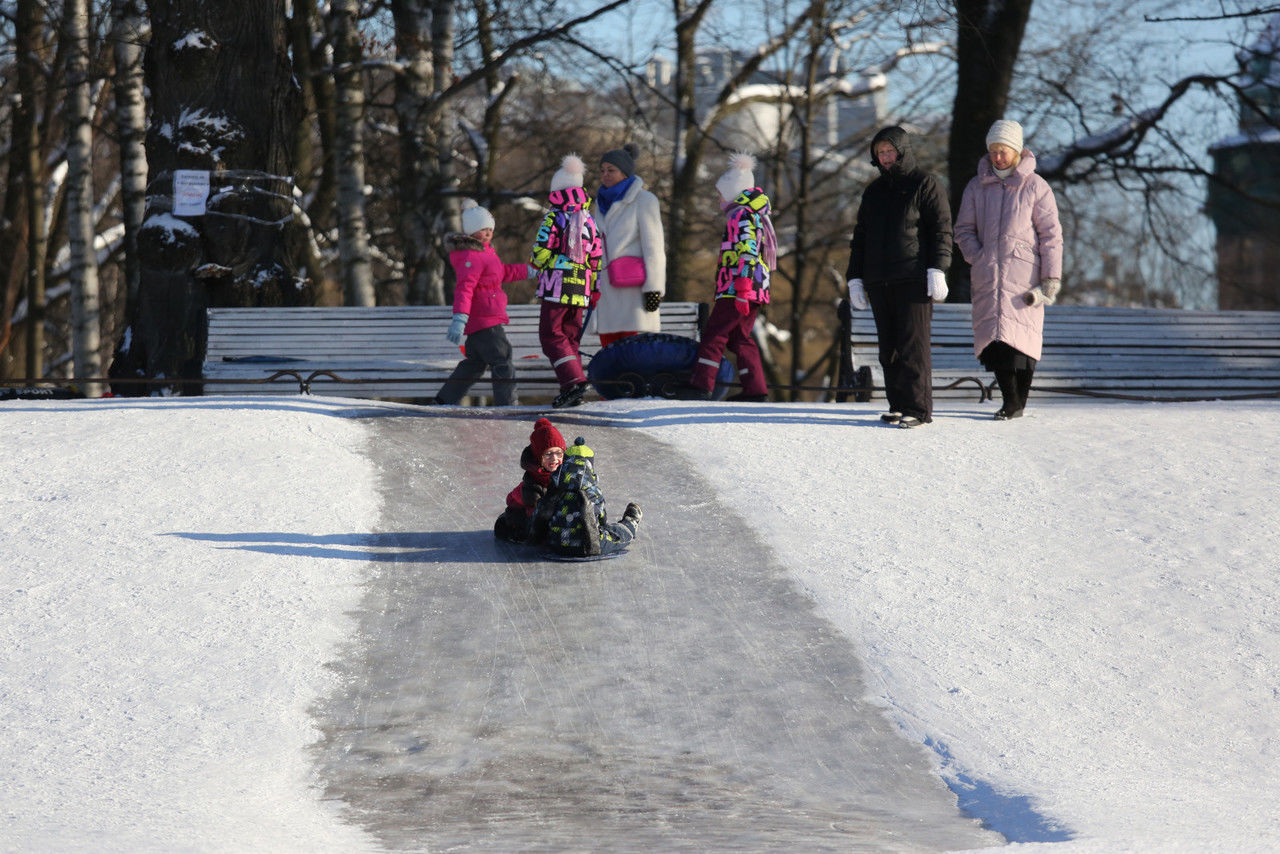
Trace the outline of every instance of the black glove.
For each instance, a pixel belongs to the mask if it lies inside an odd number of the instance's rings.
[[[662,294],[658,292],[646,292],[643,294],[644,300],[644,310],[647,312],[654,312],[658,310],[662,299]]]

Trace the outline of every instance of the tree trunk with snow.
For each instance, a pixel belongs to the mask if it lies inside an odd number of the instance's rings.
[[[67,227],[70,262],[70,282],[74,375],[85,379],[102,376],[99,285],[98,268],[94,245],[92,129],[88,47],[89,29],[88,0],[65,0],[63,37],[65,42],[67,89],[67,150],[68,170],[66,204]],[[85,383],[81,389],[88,397],[100,396],[101,388],[99,383]]]
[[[363,59],[358,26],[359,0],[332,0],[327,24],[334,54],[336,117],[335,149],[341,273],[346,304],[356,306],[374,306],[376,301],[370,255],[365,194],[365,162],[364,139],[365,104]]]
[[[148,4],[152,36],[143,60],[153,115],[145,143],[150,176],[145,219],[139,234],[140,288],[137,314],[118,349],[111,376],[155,378],[154,390],[198,393],[207,329],[205,312],[209,306],[304,305],[311,303],[311,288],[295,275],[300,234],[292,221],[291,156],[300,104],[287,47],[285,0],[151,0]],[[206,213],[174,216],[173,178],[175,169],[209,172],[211,186]],[[138,393],[138,387],[120,384],[117,393]]]
[[[991,124],[1004,116],[1015,65],[1033,0],[956,0],[957,40],[957,80],[949,145],[948,166],[951,208],[957,213],[965,186],[976,173],[977,163],[986,152],[985,137]],[[949,302],[969,302],[968,265],[957,251],[953,256]]]

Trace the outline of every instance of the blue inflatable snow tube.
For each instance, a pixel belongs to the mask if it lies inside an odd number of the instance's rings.
[[[602,399],[651,396],[672,398],[676,388],[687,381],[696,362],[699,343],[690,338],[667,333],[652,333],[646,332],[618,340],[597,352],[586,366],[588,379]],[[711,399],[722,400],[726,395],[735,375],[733,364],[722,358]]]

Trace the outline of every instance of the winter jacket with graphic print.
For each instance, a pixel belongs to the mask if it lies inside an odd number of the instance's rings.
[[[751,188],[738,195],[726,210],[726,223],[722,238],[716,282],[716,299],[742,297],[751,302],[766,304],[770,302],[770,270],[764,259],[762,242],[764,226],[763,218],[770,215],[770,203],[767,195],[759,188]]]
[[[590,210],[591,199],[582,187],[571,187],[551,192],[549,198],[551,207],[538,231],[529,263],[539,270],[537,296],[544,301],[584,307],[590,304],[595,278],[601,267],[603,244]]]
[[[506,311],[508,300],[502,284],[528,278],[527,264],[504,264],[494,250],[474,237],[453,232],[445,237],[446,249],[450,251],[449,260],[456,274],[455,295],[452,312],[469,315],[464,334],[470,335],[478,331],[510,322]]]

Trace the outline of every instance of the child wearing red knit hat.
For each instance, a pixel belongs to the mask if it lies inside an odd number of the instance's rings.
[[[535,423],[528,445],[523,449],[520,462],[524,472],[521,482],[506,497],[507,507],[494,524],[494,536],[507,542],[524,543],[529,540],[532,518],[538,501],[547,491],[553,474],[563,463],[566,445],[564,438],[555,426],[546,418],[539,418]]]

